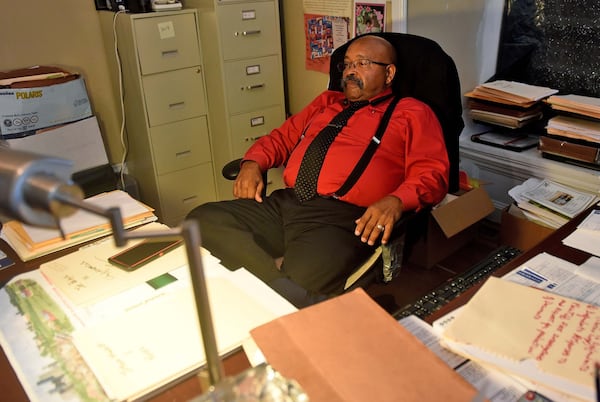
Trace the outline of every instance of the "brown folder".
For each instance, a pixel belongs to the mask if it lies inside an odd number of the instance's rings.
[[[361,289],[353,291],[272,321],[251,331],[251,335],[271,365],[286,377],[298,381],[312,402],[355,402],[374,401],[378,402],[471,401],[478,395],[477,390],[448,366],[390,315],[378,305]]]

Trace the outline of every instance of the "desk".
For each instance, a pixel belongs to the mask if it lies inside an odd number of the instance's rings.
[[[509,272],[538,254],[545,251],[576,264],[581,264],[591,257],[588,253],[562,245],[562,239],[575,230],[577,226],[589,213],[594,207],[590,209],[557,230],[546,239],[530,250],[520,255],[495,272],[494,276],[501,276]],[[17,274],[38,268],[40,264],[65,254],[73,250],[66,250],[27,262],[21,262],[18,257],[3,240],[0,240],[0,249],[6,253],[8,257],[15,261],[15,265],[0,271],[0,285],[4,285],[8,280]],[[0,384],[6,399],[11,401],[24,402],[28,399],[3,351],[0,356]],[[152,401],[187,401],[203,392],[195,375],[181,381],[150,399]],[[467,302],[481,285],[472,287],[424,320],[430,323]],[[243,351],[239,350],[224,359],[225,371],[227,375],[233,375],[251,367]]]
[[[598,206],[593,206],[558,229],[549,236],[528,251],[516,257],[498,270],[494,272],[494,276],[500,277],[510,272],[535,256],[543,252],[547,252],[572,263],[579,265],[585,262],[591,255],[586,252],[563,245],[562,240],[574,231],[582,220],[589,215],[589,213],[595,209],[600,209]],[[425,322],[431,323],[464,304],[476,293],[484,282],[473,286],[435,312],[425,318]]]
[[[43,263],[59,257],[75,250],[81,245],[29,261],[23,263],[16,254],[4,240],[0,239],[0,248],[15,264],[7,268],[0,270],[0,285],[4,286],[11,278],[19,274],[36,269]],[[183,401],[188,401],[204,392],[201,387],[199,381],[194,374],[182,380],[158,393],[148,400],[156,402],[168,401],[172,402]],[[0,388],[2,389],[3,399],[14,402],[25,402],[29,400],[3,350],[0,356]],[[250,367],[249,363],[243,351],[239,349],[224,359],[223,362],[226,375],[235,375]]]

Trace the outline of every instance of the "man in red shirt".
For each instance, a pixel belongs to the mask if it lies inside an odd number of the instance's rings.
[[[282,126],[256,141],[245,154],[234,187],[235,200],[203,204],[193,210],[188,217],[199,220],[204,245],[230,269],[245,267],[298,307],[306,306],[342,292],[346,277],[357,267],[357,262],[371,254],[379,241],[385,243],[389,240],[394,224],[405,211],[417,210],[440,202],[448,191],[449,162],[440,125],[434,113],[427,105],[413,98],[402,98],[395,107],[383,138],[371,160],[354,185],[343,196],[335,196],[369,144],[387,107],[392,100],[391,87],[396,71],[394,48],[382,37],[366,36],[352,42],[347,50],[341,67],[343,92],[325,91],[300,112],[287,120]],[[369,101],[367,105],[356,111],[337,135],[327,151],[318,179],[315,198],[300,202],[294,191],[300,166],[308,146],[334,116],[354,102]],[[285,165],[284,175],[285,189],[277,190],[264,199],[261,195],[264,185],[262,175],[268,168]]]

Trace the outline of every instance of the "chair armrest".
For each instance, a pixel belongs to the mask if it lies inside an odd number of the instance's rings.
[[[241,158],[230,161],[222,168],[222,176],[228,180],[235,180],[238,174],[239,174],[242,158]]]
[[[232,181],[236,179],[240,171],[241,165],[243,158],[238,158],[227,163],[222,169],[222,174],[225,179]],[[267,186],[268,182],[267,177],[267,173],[266,171],[262,173],[262,177],[264,185],[262,192],[263,197],[267,195]]]

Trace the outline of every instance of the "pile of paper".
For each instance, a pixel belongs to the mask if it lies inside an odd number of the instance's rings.
[[[558,228],[583,211],[599,200],[595,194],[582,191],[560,184],[547,180],[542,180],[534,178],[530,178],[523,183],[509,190],[509,194],[515,201],[517,205],[530,220],[552,228]]]
[[[499,80],[480,84],[471,92],[466,96],[512,106],[528,107],[532,106],[541,100],[557,93],[558,90],[550,88],[532,85],[518,82]]]
[[[106,218],[79,209],[76,213],[60,220],[60,225],[64,233],[64,239],[58,229],[40,228],[24,224],[18,221],[10,221],[4,224],[1,234],[24,262],[40,256],[110,234],[112,230],[109,222]],[[126,229],[157,220],[151,208],[133,198],[126,192],[119,190],[107,192],[86,199],[85,202],[89,203],[101,208],[120,207],[123,219],[123,224]]]
[[[481,84],[465,95],[469,100],[468,105],[470,116],[474,120],[509,128],[513,129],[520,128],[543,117],[543,112],[541,100],[557,92],[557,90],[549,88],[509,81],[498,80]]]
[[[589,214],[578,226],[576,230],[564,239],[563,238],[563,243],[568,246],[585,251],[596,256],[600,256],[600,210],[596,209]],[[599,262],[593,271],[594,277],[598,283],[600,280],[600,260],[596,259]]]
[[[553,109],[590,117],[600,119],[600,98],[571,94],[567,95],[554,95],[549,97],[546,101]]]
[[[453,318],[442,333],[443,344],[456,353],[504,372],[554,391],[566,394],[567,398],[560,400],[594,400],[596,393],[594,383],[594,363],[600,360],[600,351],[597,347],[597,329],[600,324],[600,310],[598,306],[494,277],[490,277],[475,295]]]
[[[575,117],[563,116],[557,116],[549,119],[546,129],[548,134],[577,139],[598,143],[600,143],[600,121],[593,121]]]
[[[40,269],[17,275],[0,289],[0,343],[30,400],[35,401],[63,402],[76,400],[115,401],[148,399],[147,394],[203,366],[206,362],[185,247],[179,247],[132,272],[122,270],[108,263],[108,257],[121,251],[109,237],[97,241],[72,253],[43,264]],[[230,271],[206,250],[202,248],[201,256],[219,355],[223,356],[239,348],[251,329],[283,315],[295,312],[296,308],[244,268]],[[171,233],[165,225],[154,222],[135,229],[140,235],[145,231]]]
[[[525,108],[513,108],[470,99],[467,104],[469,111],[470,117],[474,120],[492,124],[513,129],[522,127],[531,122],[541,119],[543,115],[541,104],[534,104],[533,106]]]

